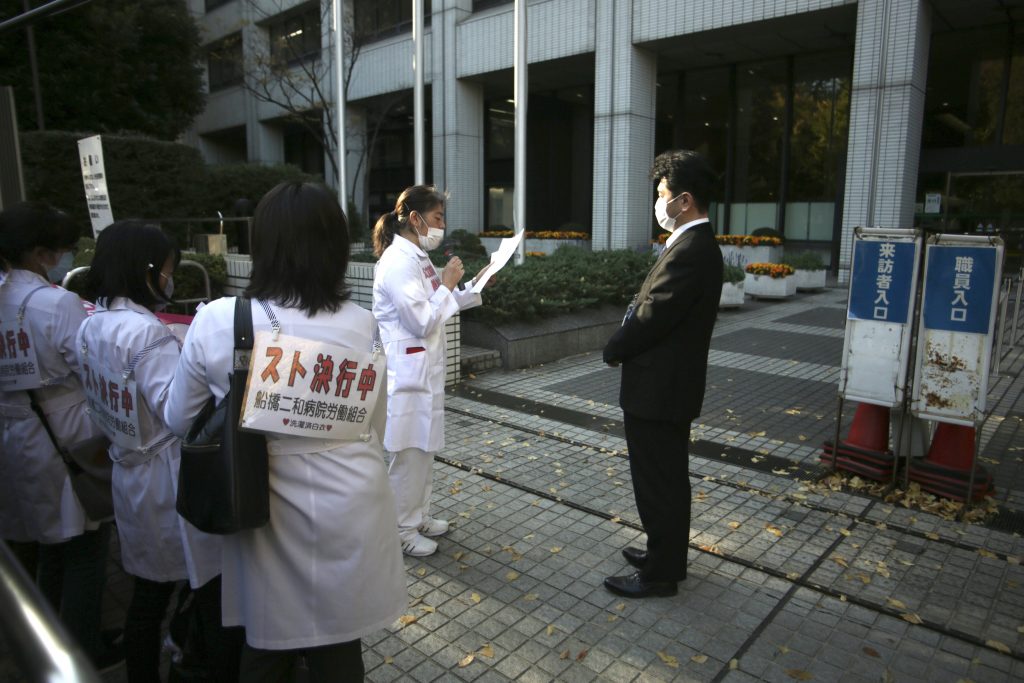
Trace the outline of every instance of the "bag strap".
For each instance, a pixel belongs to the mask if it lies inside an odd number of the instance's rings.
[[[29,301],[34,295],[36,293],[44,289],[50,288],[50,285],[40,285],[29,292],[23,300],[18,310],[17,316],[18,324],[21,325],[24,319],[27,306]]]
[[[251,302],[249,298],[238,296],[235,303],[234,316],[234,332],[235,338],[234,347],[233,370],[247,372],[254,340],[253,323],[252,319]]]
[[[29,396],[31,407],[39,419],[48,435],[55,449],[68,469],[73,474],[77,474],[82,471],[81,466],[68,456],[67,452],[61,447],[45,415],[37,401],[32,390],[25,391]]]

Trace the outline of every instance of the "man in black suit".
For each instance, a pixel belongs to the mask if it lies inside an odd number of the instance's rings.
[[[710,342],[722,286],[723,260],[706,213],[718,179],[704,158],[689,150],[665,151],[655,159],[650,178],[659,180],[655,214],[661,227],[672,233],[661,256],[650,270],[621,327],[612,335],[603,352],[604,361],[612,366],[622,365],[620,397],[636,504],[648,540],[646,551],[631,546],[622,551],[626,560],[638,570],[631,575],[607,577],[604,582],[609,591],[629,597],[665,596],[677,594],[678,582],[686,578],[691,496],[688,466],[690,424],[701,412]]]

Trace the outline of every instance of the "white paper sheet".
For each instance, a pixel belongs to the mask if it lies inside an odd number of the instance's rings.
[[[497,250],[491,253],[490,263],[482,278],[480,278],[472,288],[472,292],[480,293],[491,277],[505,266],[509,260],[515,253],[523,237],[524,231],[520,231],[512,237],[502,239]]]

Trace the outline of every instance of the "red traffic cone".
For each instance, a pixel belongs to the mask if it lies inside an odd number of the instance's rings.
[[[848,444],[872,451],[884,452],[888,450],[890,411],[888,407],[865,403],[859,403],[848,436],[844,441]]]
[[[939,423],[934,434],[926,459],[932,463],[959,470],[971,470],[974,458],[975,428],[945,423]]]

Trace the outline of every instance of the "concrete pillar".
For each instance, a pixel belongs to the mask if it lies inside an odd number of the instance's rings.
[[[594,131],[592,248],[596,250],[646,246],[650,238],[654,197],[653,186],[647,175],[654,156],[657,60],[655,55],[635,47],[632,43],[632,3],[613,0],[595,0],[595,62]]]
[[[854,227],[912,228],[919,161],[931,26],[931,16],[927,0],[859,0],[850,111],[848,152],[839,265],[839,282],[848,282]]]
[[[433,169],[427,169],[427,179],[452,195],[445,211],[448,229],[464,229],[476,234],[483,229],[484,216],[483,143],[484,101],[482,85],[457,79],[456,25],[472,13],[472,0],[436,0],[432,3],[430,76],[432,112],[432,133]]]

